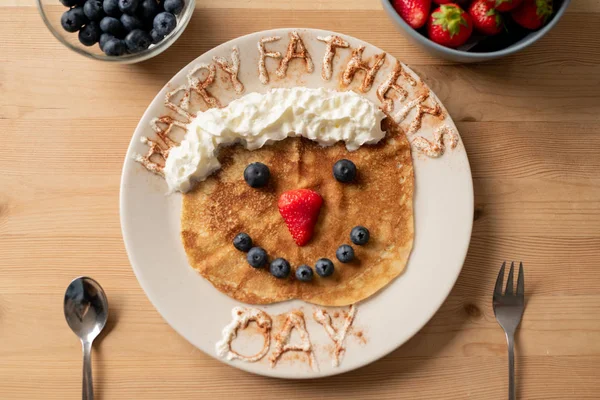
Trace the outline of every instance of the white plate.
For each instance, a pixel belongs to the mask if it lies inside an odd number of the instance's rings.
[[[216,357],[215,344],[220,338],[223,327],[231,321],[231,309],[240,303],[219,292],[188,265],[180,239],[181,195],[166,195],[167,187],[163,179],[146,171],[141,165],[132,160],[135,153],[146,153],[146,146],[139,141],[142,136],[155,136],[149,125],[151,119],[168,113],[164,105],[165,92],[186,83],[186,73],[198,63],[210,63],[215,55],[230,58],[233,45],[240,49],[241,62],[239,76],[245,87],[245,94],[253,91],[264,92],[271,87],[298,86],[339,88],[339,74],[351,55],[350,49],[338,49],[333,64],[333,78],[327,82],[320,78],[325,45],[315,38],[336,33],[309,29],[297,29],[314,62],[314,71],[307,74],[302,60],[292,60],[287,79],[280,80],[274,75],[279,61],[268,58],[266,64],[271,80],[266,86],[258,81],[258,40],[264,37],[279,35],[281,40],[266,45],[269,50],[285,53],[292,29],[281,29],[251,34],[228,42],[202,55],[185,67],[161,90],[148,108],[136,129],[129,147],[123,169],[120,198],[121,222],[125,245],[136,276],[151,302],[170,325],[191,343],[208,354]],[[346,340],[346,351],[338,367],[332,367],[329,351],[332,342],[312,317],[312,306],[299,300],[258,307],[273,315],[301,308],[305,311],[307,327],[314,345],[319,371],[313,370],[300,358],[285,357],[274,368],[270,368],[266,357],[258,363],[230,362],[233,366],[255,373],[283,378],[309,378],[343,373],[379,359],[400,346],[424,326],[445,300],[460,273],[469,245],[473,214],[473,190],[470,169],[464,146],[460,140],[458,146],[436,159],[427,158],[413,150],[415,174],[415,236],[414,247],[405,272],[377,294],[358,305],[353,332],[364,332],[364,343],[352,334]],[[237,97],[222,70],[217,67],[217,80],[208,90],[224,104]],[[373,86],[366,96],[377,104],[376,89],[392,69],[395,60],[388,54]],[[349,42],[351,47],[366,46],[364,58],[381,53],[380,49],[354,38],[337,34]],[[256,343],[247,335],[235,347],[250,354]],[[427,115],[419,135],[431,138],[432,131],[426,127]],[[351,87],[356,88],[363,77],[360,72],[354,79]],[[454,128],[453,122],[448,116],[445,122]],[[396,102],[395,111],[403,105]]]

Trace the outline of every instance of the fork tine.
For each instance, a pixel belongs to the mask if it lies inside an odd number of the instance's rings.
[[[521,261],[519,267],[519,272],[517,284],[517,292],[516,290],[517,295],[522,296],[524,295],[524,275],[523,264]]]
[[[513,289],[514,283],[513,285],[514,279],[514,262],[511,262],[511,265],[509,273],[507,280],[507,284],[506,288],[505,295],[512,295],[513,293]]]
[[[506,262],[503,262],[496,281],[494,292],[494,296],[501,296],[503,291],[503,281],[505,269]]]

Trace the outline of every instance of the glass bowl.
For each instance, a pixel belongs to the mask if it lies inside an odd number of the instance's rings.
[[[60,21],[62,14],[69,9],[62,5],[59,0],[36,0],[37,5],[44,23],[53,35],[63,44],[68,48],[82,55],[92,59],[117,63],[124,63],[128,64],[140,62],[151,58],[163,52],[177,40],[186,28],[190,20],[195,8],[195,0],[185,0],[184,8],[177,17],[177,25],[174,30],[156,45],[152,45],[144,51],[133,54],[127,54],[120,56],[109,56],[103,53],[97,44],[89,47],[85,46],[79,42],[77,32],[73,33],[68,32],[63,29]]]

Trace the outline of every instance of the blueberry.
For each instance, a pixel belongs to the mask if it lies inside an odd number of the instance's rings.
[[[134,16],[127,14],[122,14],[120,18],[120,20],[123,26],[126,31],[130,32],[137,29],[143,29],[144,27],[140,19],[135,16]]]
[[[164,0],[163,4],[164,10],[171,13],[175,15],[177,15],[183,10],[184,4],[183,0]]]
[[[239,250],[244,252],[248,252],[252,247],[252,240],[250,236],[248,234],[244,233],[238,233],[233,240],[233,244],[235,248]]]
[[[350,238],[353,243],[357,245],[362,245],[366,244],[369,240],[370,236],[369,230],[366,228],[362,226],[357,226],[352,229],[350,234]]]
[[[163,35],[159,35],[153,28],[150,32],[154,45],[155,44],[159,43],[164,37]]]
[[[296,270],[295,275],[297,279],[304,282],[308,282],[312,280],[313,276],[313,270],[307,265],[300,265]]]
[[[127,48],[125,44],[122,40],[115,38],[110,39],[104,44],[103,49],[106,55],[113,56],[120,56],[126,53]]]
[[[153,27],[156,32],[161,35],[165,36],[172,32],[176,26],[177,23],[174,15],[170,13],[166,12],[162,12],[157,14],[153,22]]]
[[[139,3],[139,0],[118,0],[118,6],[120,10],[124,13],[133,14],[136,10]]]
[[[109,16],[115,17],[119,17],[121,14],[121,12],[119,8],[118,0],[103,0],[103,9],[105,13]]]
[[[100,35],[99,42],[99,46],[101,50],[104,50],[104,45],[111,39],[116,38],[112,35],[107,33],[103,33]]]
[[[265,250],[260,247],[254,247],[249,250],[247,256],[247,260],[250,265],[255,268],[259,268],[265,265],[267,261],[267,254]]]
[[[343,159],[336,162],[333,167],[333,174],[336,180],[343,183],[347,183],[351,182],[355,179],[357,170],[355,165],[351,160]]]
[[[108,33],[118,38],[122,38],[124,36],[125,30],[120,20],[113,17],[104,17],[100,22],[100,28],[104,33]]]
[[[344,244],[344,245],[339,246],[336,252],[336,256],[339,261],[343,263],[347,263],[353,260],[354,258],[354,252],[353,248],[349,245]]]
[[[142,0],[139,6],[137,11],[139,16],[145,24],[151,27],[155,16],[162,10],[156,0]]]
[[[61,4],[62,4],[66,7],[72,7],[76,6],[81,5],[86,1],[84,0],[60,0]]]
[[[282,258],[277,258],[271,262],[270,267],[270,272],[274,277],[282,279],[288,277],[291,269],[290,265],[288,261]]]
[[[327,277],[333,274],[334,270],[334,265],[332,261],[326,258],[322,258],[317,261],[315,267],[317,274],[323,277]]]
[[[101,31],[97,22],[91,21],[80,30],[78,36],[79,40],[83,45],[87,46],[91,46],[98,42],[101,34]]]
[[[130,53],[136,53],[144,50],[148,48],[152,43],[152,39],[149,33],[140,29],[135,29],[128,34],[125,38],[125,43]]]
[[[267,184],[270,177],[270,172],[268,167],[264,164],[259,162],[255,162],[248,165],[244,172],[244,178],[247,184],[252,187],[255,188],[263,187]]]
[[[75,32],[82,28],[82,26],[86,24],[88,20],[83,11],[83,7],[75,7],[63,13],[61,17],[61,24],[64,29],[69,32]]]
[[[100,21],[105,15],[103,8],[102,0],[87,0],[84,5],[83,8],[84,13],[90,21]]]

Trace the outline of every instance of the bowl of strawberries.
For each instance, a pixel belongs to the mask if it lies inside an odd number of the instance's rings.
[[[537,41],[549,31],[561,18],[571,0],[382,0],[383,7],[400,31],[404,33],[412,40],[432,54],[445,59],[460,62],[475,62],[491,60],[515,53]]]

